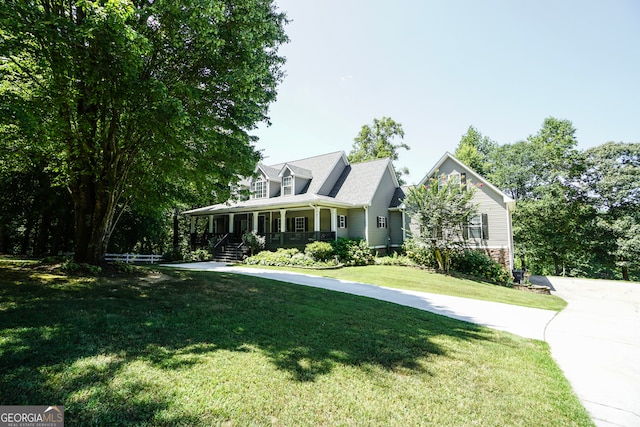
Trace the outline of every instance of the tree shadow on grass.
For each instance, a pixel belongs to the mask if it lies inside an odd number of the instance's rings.
[[[267,357],[276,368],[289,374],[292,381],[311,382],[329,373],[338,365],[389,370],[404,370],[429,373],[429,358],[447,355],[435,338],[444,334],[462,340],[493,339],[486,329],[432,314],[375,300],[255,278],[213,273],[176,272],[172,280],[151,284],[135,279],[74,281],[58,277],[39,278],[25,269],[22,276],[0,281],[0,363],[3,373],[0,383],[0,405],[64,404],[69,425],[145,424],[154,425],[197,424],[197,419],[188,414],[162,420],[153,417],[175,404],[171,391],[154,387],[154,381],[130,371],[136,363],[143,363],[161,371],[187,370],[209,353],[221,350],[236,352],[259,351]]]

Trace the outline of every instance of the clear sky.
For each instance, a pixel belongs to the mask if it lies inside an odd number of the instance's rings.
[[[253,133],[260,138],[258,148],[263,151],[266,165],[342,150],[348,153],[362,126],[387,115],[402,124],[410,151],[401,150],[396,167],[409,167],[408,183],[418,182],[447,150],[452,152],[470,125],[499,144],[514,143],[538,132],[544,119],[551,116],[572,121],[581,150],[609,141],[640,142],[640,0],[276,0],[291,21],[285,28],[291,41],[280,50],[287,59],[285,80],[278,89],[278,99],[270,108],[271,127],[262,126]]]

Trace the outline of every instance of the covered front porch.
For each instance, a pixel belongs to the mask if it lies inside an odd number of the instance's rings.
[[[333,207],[309,206],[302,208],[293,208],[248,212],[244,211],[214,213],[203,215],[190,215],[190,241],[192,250],[203,248],[213,249],[217,245],[227,243],[241,243],[242,235],[249,231],[253,231],[266,238],[266,249],[274,250],[280,247],[287,248],[295,247],[302,249],[309,243],[315,241],[331,241],[338,238],[338,209]]]

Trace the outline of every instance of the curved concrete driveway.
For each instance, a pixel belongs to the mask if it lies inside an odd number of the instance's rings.
[[[640,426],[640,283],[553,277],[532,276],[531,282],[552,287],[552,292],[567,301],[568,305],[548,326],[545,337],[551,348],[552,355],[567,377],[579,398],[598,426]]]
[[[297,273],[227,266],[220,263],[201,262],[195,263],[165,265],[170,267],[244,274],[374,298],[412,307],[527,337],[547,341],[550,346],[552,355],[565,374],[579,398],[599,427],[622,426],[640,426],[640,284],[607,281],[533,276],[531,282],[552,287],[552,292],[568,302],[568,306],[561,312],[529,308],[484,301],[382,287]]]
[[[223,263],[207,262],[195,262],[197,263],[167,264],[163,266],[209,271],[227,272],[266,278],[296,284],[320,288],[383,300],[427,311],[484,326],[513,333],[524,337],[543,340],[546,326],[556,315],[555,311],[524,307],[479,300],[384,287],[305,274],[263,269],[227,266]]]

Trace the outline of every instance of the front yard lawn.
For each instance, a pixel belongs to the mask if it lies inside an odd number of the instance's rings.
[[[399,266],[373,265],[320,270],[289,267],[253,266],[241,264],[237,266],[282,270],[305,274],[309,274],[388,287],[476,299],[550,310],[559,311],[566,307],[566,301],[554,295],[540,295],[479,281],[455,277],[411,267]]]
[[[558,367],[553,363],[547,344],[417,310],[375,300],[257,278],[209,272],[170,271],[141,277],[72,277],[38,266],[0,259],[0,405],[64,405],[66,425],[212,426],[275,425],[279,426],[360,425],[499,425],[520,426],[543,425],[588,426],[593,425]]]

